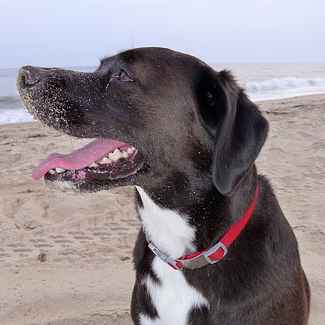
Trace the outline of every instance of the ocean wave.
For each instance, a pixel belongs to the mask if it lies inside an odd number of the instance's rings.
[[[254,99],[267,99],[286,98],[296,96],[301,96],[310,94],[314,94],[325,93],[325,78],[306,78],[288,77],[283,78],[275,78],[259,81],[250,81],[246,83],[245,88],[248,94]]]
[[[23,105],[19,97],[17,96],[0,96],[0,124],[18,123],[23,122],[29,122],[33,120],[31,115],[25,110]]]
[[[25,122],[29,122],[33,121],[33,119],[31,115],[26,111],[23,109],[1,109],[0,112],[0,124],[20,123]]]

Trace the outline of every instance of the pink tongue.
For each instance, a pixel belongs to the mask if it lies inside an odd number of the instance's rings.
[[[128,146],[127,144],[116,140],[106,139],[97,139],[81,148],[76,150],[69,154],[63,154],[53,153],[46,159],[41,162],[38,167],[33,170],[32,177],[35,180],[37,180],[44,176],[50,169],[55,168],[61,168],[73,170],[77,169],[81,169],[89,165],[102,157],[108,153],[113,151],[117,148]]]

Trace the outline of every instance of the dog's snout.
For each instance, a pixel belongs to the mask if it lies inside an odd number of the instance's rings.
[[[21,68],[19,72],[18,80],[21,88],[24,88],[31,87],[37,84],[40,80],[40,76],[39,69],[31,66],[25,66]]]

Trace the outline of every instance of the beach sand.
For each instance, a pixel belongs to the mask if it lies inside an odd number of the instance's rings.
[[[69,325],[130,324],[129,308],[134,277],[131,254],[139,225],[134,212],[132,188],[122,188],[111,191],[82,195],[51,190],[40,181],[36,182],[31,179],[31,169],[51,152],[68,152],[88,141],[73,139],[35,123],[0,125],[0,325],[40,324]],[[310,325],[325,325],[325,131],[325,94],[265,102],[259,104],[270,122],[270,134],[257,162],[259,172],[268,176],[272,183],[283,210],[294,230],[299,242],[302,262],[312,288],[312,301]]]

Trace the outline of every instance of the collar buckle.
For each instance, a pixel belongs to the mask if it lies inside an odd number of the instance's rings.
[[[202,254],[206,260],[209,264],[214,264],[218,262],[224,258],[227,255],[228,251],[227,246],[226,248],[225,244],[220,241],[214,245],[208,249],[209,250],[203,252]],[[220,255],[220,250],[222,250],[222,255]]]

